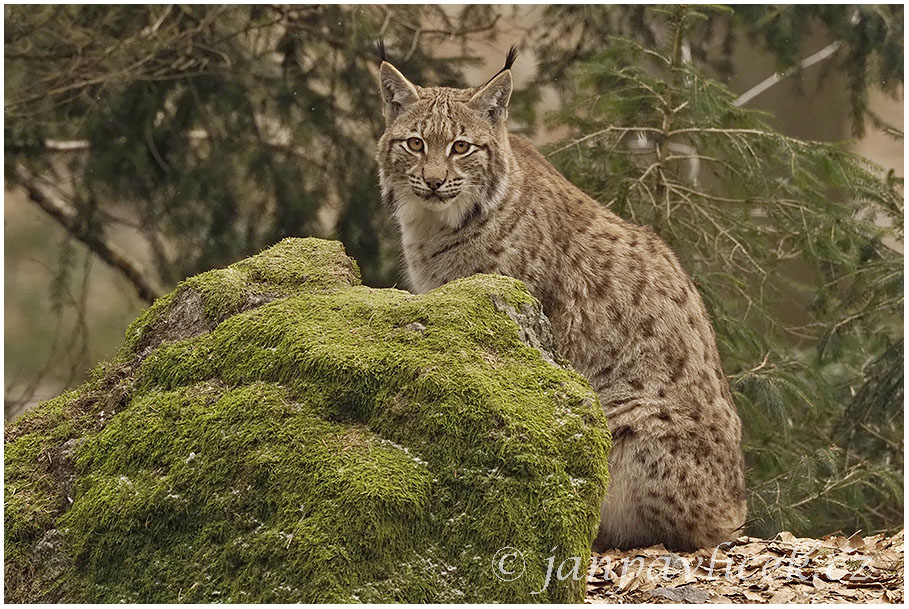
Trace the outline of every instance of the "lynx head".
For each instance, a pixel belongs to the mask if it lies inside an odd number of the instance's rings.
[[[437,214],[438,220],[455,227],[471,213],[496,206],[507,186],[510,154],[506,129],[507,109],[512,89],[511,66],[517,54],[513,46],[509,52],[504,68],[484,85],[472,88],[422,87],[412,83],[388,61],[381,43],[382,62],[380,69],[380,82],[384,103],[386,129],[378,144],[377,158],[383,199],[392,206],[398,217],[419,210],[428,210]]]

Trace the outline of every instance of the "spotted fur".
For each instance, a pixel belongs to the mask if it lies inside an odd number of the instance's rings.
[[[671,250],[650,229],[625,222],[573,186],[525,139],[506,133],[507,107],[512,88],[511,53],[504,69],[484,85],[466,89],[415,86],[386,60],[380,66],[381,89],[385,103],[386,131],[379,141],[377,155],[382,196],[399,224],[410,285],[422,293],[452,280],[478,273],[497,273],[522,279],[541,303],[551,321],[558,348],[595,386],[610,424],[614,444],[610,459],[611,484],[601,509],[601,525],[594,548],[646,546],[659,543],[676,550],[710,547],[735,535],[746,519],[740,422],[717,351],[714,333],[699,293]],[[452,153],[457,141],[470,143],[469,153]],[[418,152],[408,146],[414,137],[424,144]]]

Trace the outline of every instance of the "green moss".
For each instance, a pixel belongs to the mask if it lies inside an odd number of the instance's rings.
[[[174,291],[158,299],[135,320],[127,329],[123,345],[120,348],[116,357],[119,361],[128,361],[136,352],[147,331],[155,324],[170,307],[178,292]]]
[[[276,385],[257,383],[230,391],[204,383],[173,392],[154,392],[138,401],[81,449],[77,466],[88,473],[80,483],[79,499],[62,524],[77,533],[70,537],[77,559],[92,575],[79,581],[80,588],[88,583],[87,598],[163,601],[173,599],[174,587],[186,586],[185,601],[242,600],[248,595],[259,600],[343,600],[355,583],[353,570],[334,563],[361,555],[364,559],[356,576],[360,578],[388,557],[411,548],[410,532],[417,529],[431,502],[432,479],[430,469],[362,426],[329,422]],[[125,566],[142,576],[123,580],[116,574]],[[308,584],[295,595],[282,596],[282,587],[301,587],[301,581]],[[210,566],[209,572],[196,570],[197,564]]]
[[[45,582],[41,572],[47,565],[36,548],[46,533],[54,528],[58,519],[70,506],[65,483],[65,464],[61,463],[60,449],[67,441],[80,435],[87,426],[89,417],[81,408],[73,407],[83,395],[91,391],[92,385],[90,381],[77,390],[66,393],[25,413],[12,425],[7,424],[4,457],[4,477],[5,481],[4,526],[5,579],[7,599],[40,597],[40,588]]]
[[[205,320],[210,328],[243,309],[246,304],[254,306],[262,299],[274,299],[296,294],[342,289],[360,284],[360,272],[356,262],[346,256],[342,245],[337,242],[312,238],[304,239],[287,238],[257,255],[223,269],[214,270],[183,280],[173,292],[159,299],[128,328],[125,341],[117,356],[118,361],[127,362],[161,329],[164,322],[189,291],[198,294],[201,298]]]
[[[304,285],[308,291],[316,291],[346,288],[360,283],[360,272],[356,262],[347,256],[340,242],[310,238],[306,239],[287,238],[258,255],[239,262],[231,267],[248,273],[251,281],[273,286],[283,287],[295,290]]]
[[[22,565],[40,569],[28,555],[36,537],[51,526],[66,532],[61,552],[70,557],[65,570],[19,600],[187,602],[472,601],[580,601],[585,581],[553,581],[539,597],[528,594],[543,587],[549,557],[585,556],[589,551],[605,486],[609,436],[595,395],[582,376],[544,361],[540,352],[521,343],[517,325],[493,305],[493,297],[514,307],[537,305],[520,282],[506,277],[478,276],[456,281],[424,295],[359,287],[356,270],[337,243],[290,239],[251,259],[183,282],[202,296],[200,305],[212,329],[180,340],[149,344],[131,371],[131,390],[125,407],[104,425],[84,432],[75,454],[73,507],[40,519],[47,493],[33,464],[40,451],[36,444],[65,441],[77,428],[62,433],[69,415],[53,414],[74,401],[45,404],[31,420],[42,420],[7,445],[7,490],[25,488],[6,523]],[[508,545],[524,551],[527,573],[511,583],[495,578],[492,562],[495,551]],[[152,308],[126,338],[150,333],[176,301],[173,296]],[[250,295],[281,295],[278,300],[241,312]],[[139,338],[123,351],[136,359]],[[25,522],[35,530],[21,534]]]

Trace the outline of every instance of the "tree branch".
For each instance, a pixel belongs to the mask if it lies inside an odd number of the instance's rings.
[[[842,44],[840,40],[836,40],[816,53],[804,59],[797,65],[782,73],[775,73],[737,98],[732,104],[738,107],[742,106],[771,87],[800,70],[805,69],[828,58],[836,52]]]
[[[75,152],[87,150],[90,148],[90,144],[88,140],[62,140],[46,139],[44,142],[44,146],[48,151],[57,152]]]
[[[300,158],[327,172],[328,167],[323,163],[314,159],[307,149],[302,146],[296,145],[291,142],[282,142],[280,137],[263,137],[257,139],[255,143],[267,149]],[[65,153],[74,153],[86,151],[91,149],[91,143],[87,140],[66,140],[44,139],[44,149],[50,152]],[[191,143],[206,141],[218,143],[216,139],[206,129],[191,129],[185,133],[186,139]]]
[[[20,163],[14,167],[15,181],[24,188],[30,200],[56,221],[72,236],[84,244],[96,255],[107,264],[121,273],[133,286],[141,299],[150,304],[159,296],[160,292],[139,264],[132,260],[116,246],[106,240],[103,235],[94,233],[79,225],[78,211],[49,189],[41,185],[39,179]]]
[[[556,149],[549,152],[547,156],[553,156],[563,151],[578,145],[584,142],[611,132],[617,132],[621,135],[630,132],[646,132],[658,134],[663,133],[659,129],[648,127],[608,127],[586,135],[570,142]]]

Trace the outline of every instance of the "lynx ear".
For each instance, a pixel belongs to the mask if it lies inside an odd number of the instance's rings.
[[[507,108],[513,88],[513,83],[510,69],[506,68],[480,89],[467,104],[471,108],[486,113],[492,123],[498,126],[507,116]]]
[[[418,100],[418,94],[416,88],[389,62],[383,61],[380,67],[380,84],[383,97],[386,104],[385,109],[386,122],[389,123],[402,112],[406,106]]]

